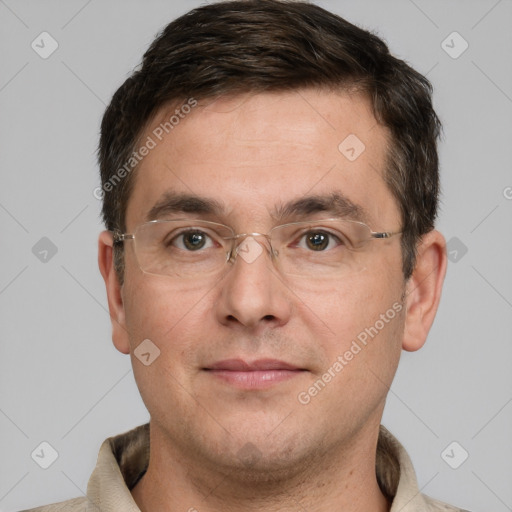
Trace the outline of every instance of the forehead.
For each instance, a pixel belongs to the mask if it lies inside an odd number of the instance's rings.
[[[386,160],[388,133],[374,118],[369,101],[363,95],[305,89],[279,93],[249,94],[199,102],[193,109],[182,108],[180,104],[159,111],[142,137],[142,141],[152,140],[154,146],[141,161],[134,177],[134,185],[127,209],[126,227],[132,227],[148,219],[157,206],[174,194],[209,200],[219,206],[214,213],[216,220],[228,223],[252,223],[250,229],[268,227],[276,211],[282,211],[288,203],[309,197],[341,196],[367,214],[367,221],[397,221],[398,209],[383,179]]]

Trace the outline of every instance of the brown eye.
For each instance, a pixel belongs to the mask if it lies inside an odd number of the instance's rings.
[[[328,246],[329,242],[329,235],[325,233],[317,232],[317,233],[305,235],[306,237],[306,243],[309,248],[315,251],[322,251]]]
[[[206,247],[210,247],[212,243],[210,236],[204,232],[199,230],[187,230],[189,231],[182,232],[175,236],[171,241],[169,245],[173,245],[183,250],[190,251],[197,251]]]
[[[190,250],[195,250],[200,249],[204,246],[206,241],[206,237],[203,233],[199,232],[193,233],[187,233],[183,235],[184,245]]]
[[[316,252],[323,252],[343,244],[342,240],[337,236],[327,231],[321,230],[315,230],[304,233],[300,238],[297,247]]]

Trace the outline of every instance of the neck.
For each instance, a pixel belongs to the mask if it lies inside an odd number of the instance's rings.
[[[167,512],[185,511],[194,512],[266,511],[271,512],[286,512],[298,509],[319,512],[338,510],[346,512],[388,512],[391,506],[380,490],[376,477],[375,464],[378,429],[373,428],[372,435],[362,431],[356,438],[346,441],[343,446],[332,447],[328,453],[319,454],[316,460],[308,459],[290,469],[270,472],[243,468],[232,471],[225,471],[216,466],[185,456],[169,444],[165,436],[150,423],[150,461],[147,472],[132,491],[133,498],[142,512],[158,511]]]

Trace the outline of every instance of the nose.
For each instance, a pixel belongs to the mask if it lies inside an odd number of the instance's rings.
[[[229,263],[231,267],[222,281],[220,295],[216,305],[218,322],[233,328],[245,329],[249,328],[254,331],[262,331],[271,327],[282,326],[288,322],[291,314],[291,295],[285,283],[273,265],[269,240],[263,235],[253,233],[244,235],[243,240],[238,243]]]

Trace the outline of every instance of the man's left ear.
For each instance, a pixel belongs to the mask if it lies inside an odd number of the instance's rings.
[[[418,247],[415,268],[406,286],[406,314],[404,334],[402,348],[407,351],[415,351],[421,348],[424,344],[438,308],[447,265],[446,242],[442,234],[438,230],[433,230],[422,237]]]

